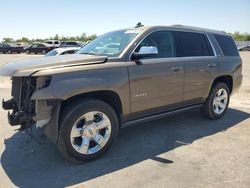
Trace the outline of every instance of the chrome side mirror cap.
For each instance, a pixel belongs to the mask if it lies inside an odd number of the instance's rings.
[[[138,54],[139,55],[157,55],[158,54],[158,50],[157,47],[151,46],[142,46],[139,51]]]
[[[139,51],[140,52],[134,52],[132,55],[132,60],[138,61],[139,60],[142,58],[147,57],[152,57],[158,54],[158,50],[157,47],[151,46],[142,46]]]

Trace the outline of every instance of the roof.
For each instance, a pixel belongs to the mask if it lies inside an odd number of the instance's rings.
[[[183,31],[202,32],[209,33],[211,33],[225,35],[230,35],[224,31],[220,31],[211,29],[204,28],[191,26],[181,25],[162,26],[158,25],[160,26],[145,26],[135,28],[138,29],[140,28],[144,30],[145,29],[171,29]],[[129,29],[131,29],[130,27]]]

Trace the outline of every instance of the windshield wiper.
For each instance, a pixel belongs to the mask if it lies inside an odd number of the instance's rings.
[[[97,55],[95,53],[85,52],[81,53],[80,54],[95,55]]]

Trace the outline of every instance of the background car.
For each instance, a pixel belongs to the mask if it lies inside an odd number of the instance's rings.
[[[61,43],[59,47],[82,47],[86,44],[84,42],[78,41],[65,41]]]
[[[51,56],[56,56],[69,54],[73,54],[77,52],[81,47],[67,47],[63,48],[57,48],[53,50],[52,50],[45,55],[46,57]]]
[[[22,53],[24,52],[24,48],[23,46],[19,46],[15,44],[0,43],[0,52],[5,53],[10,53],[8,54],[15,53]]]
[[[60,46],[61,42],[58,40],[50,40],[43,42],[53,46],[58,47]]]
[[[33,44],[29,46],[29,47],[25,49],[26,54],[35,53],[35,54],[42,53],[40,54],[45,54],[54,49],[55,49],[55,47],[51,45],[44,43],[35,43],[37,44]]]
[[[243,46],[238,48],[240,52],[241,51],[250,51],[250,45],[245,45],[247,46]]]

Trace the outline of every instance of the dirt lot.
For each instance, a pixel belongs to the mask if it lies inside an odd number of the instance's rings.
[[[222,119],[215,121],[209,121],[200,116],[198,111],[192,112],[175,117],[167,118],[132,127],[123,129],[117,140],[109,152],[101,158],[95,161],[81,165],[72,164],[64,160],[60,155],[55,146],[42,140],[38,137],[42,144],[30,139],[25,133],[15,132],[15,127],[8,126],[6,115],[7,113],[0,109],[0,153],[1,157],[0,178],[0,187],[63,187],[67,186],[82,187],[175,187],[250,187],[250,149],[249,145],[250,141],[250,52],[242,52],[244,81],[240,91],[232,97],[229,111]],[[0,98],[8,98],[10,91],[10,84],[8,79],[0,77]],[[0,65],[12,60],[38,57],[30,55],[4,55],[0,54]]]

